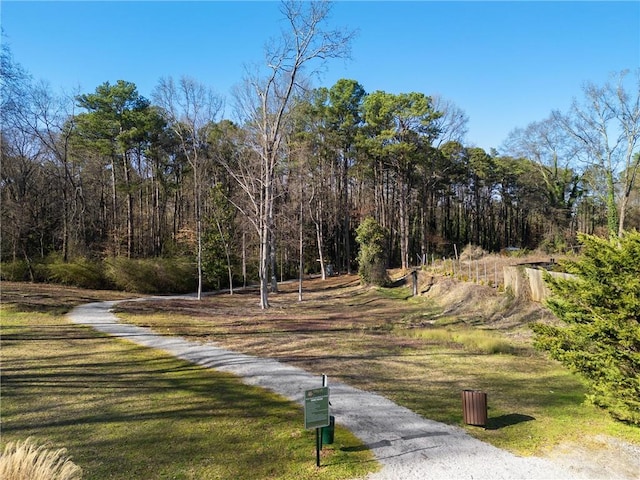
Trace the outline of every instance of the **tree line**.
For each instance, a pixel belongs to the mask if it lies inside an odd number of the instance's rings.
[[[197,270],[199,294],[203,285],[226,286],[258,279],[261,285],[261,307],[268,307],[268,291],[277,291],[277,279],[297,277],[300,272],[350,272],[357,268],[357,227],[366,219],[373,219],[384,232],[385,266],[407,268],[432,258],[452,255],[460,245],[473,244],[493,253],[511,247],[556,251],[573,247],[577,233],[620,235],[627,229],[640,227],[640,197],[636,179],[640,165],[638,142],[640,137],[639,72],[621,72],[603,86],[587,84],[568,112],[552,112],[548,118],[513,130],[499,153],[465,144],[468,118],[462,109],[444,98],[423,93],[368,92],[356,80],[342,79],[329,87],[313,87],[307,79],[328,60],[347,56],[352,32],[324,28],[330,5],[322,2],[284,2],[281,8],[290,28],[265,54],[265,68],[245,76],[233,96],[236,120],[222,118],[223,99],[210,87],[188,77],[160,79],[149,100],[140,95],[133,81],[104,82],[89,93],[57,95],[44,83],[36,83],[2,44],[1,261],[34,263],[56,254],[66,263],[75,259],[191,257]]]

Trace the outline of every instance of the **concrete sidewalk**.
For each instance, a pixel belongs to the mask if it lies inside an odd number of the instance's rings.
[[[360,390],[341,383],[335,383],[330,381],[332,413],[336,418],[336,423],[348,428],[370,448],[383,466],[382,470],[366,478],[373,480],[478,479],[504,480],[527,479],[574,479],[589,478],[576,471],[565,470],[545,459],[517,456],[470,437],[463,429],[426,419],[378,395]],[[230,351],[210,344],[205,345],[177,337],[170,337],[154,334],[150,329],[119,323],[111,310],[117,302],[101,302],[80,306],[69,312],[69,318],[77,324],[88,325],[99,331],[149,347],[162,350],[176,357],[196,364],[237,375],[247,384],[262,387],[280,394],[292,401],[302,404],[304,391],[321,386],[321,378],[298,368],[270,359],[260,358]]]

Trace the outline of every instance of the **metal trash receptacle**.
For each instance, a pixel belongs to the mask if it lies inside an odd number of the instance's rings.
[[[465,424],[486,427],[488,417],[487,412],[487,395],[485,392],[474,390],[463,390],[462,393],[463,417]]]
[[[330,416],[330,426],[322,427],[321,432],[322,444],[325,445],[333,444],[334,440],[335,420],[335,416]]]

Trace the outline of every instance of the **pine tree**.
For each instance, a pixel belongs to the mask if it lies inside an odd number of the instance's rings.
[[[553,294],[546,302],[551,311],[563,322],[564,326],[554,326],[537,323],[532,326],[535,333],[535,347],[548,351],[550,355],[587,380],[589,390],[588,399],[594,404],[607,410],[614,417],[625,422],[640,425],[640,232],[628,232],[620,238],[604,239],[593,236],[581,235],[580,240],[583,245],[583,252],[577,260],[565,262],[566,271],[575,275],[574,279],[553,278],[547,275],[546,282]]]

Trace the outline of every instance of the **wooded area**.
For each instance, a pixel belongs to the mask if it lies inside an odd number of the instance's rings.
[[[64,261],[79,258],[191,257],[199,272],[199,293],[204,281],[219,286],[259,279],[263,290],[261,305],[267,308],[267,280],[277,289],[276,278],[296,278],[299,272],[351,271],[357,267],[356,228],[370,216],[385,230],[388,268],[418,265],[427,258],[453,255],[468,243],[494,253],[510,247],[556,251],[571,249],[578,233],[609,235],[640,227],[640,191],[638,187],[640,120],[640,71],[618,73],[606,86],[588,84],[568,112],[552,112],[547,119],[513,130],[501,152],[465,145],[467,115],[451,101],[424,93],[367,92],[356,80],[344,79],[329,87],[312,88],[301,68],[347,55],[351,33],[322,31],[328,5],[311,1],[305,10],[295,3],[285,3],[284,13],[290,24],[289,37],[265,56],[265,70],[246,77],[234,96],[236,120],[221,117],[222,99],[210,87],[188,77],[160,79],[151,100],[141,96],[131,81],[105,82],[92,92],[68,96],[55,94],[45,83],[34,82],[2,44],[2,150],[1,181],[2,261],[36,262],[56,254]]]

